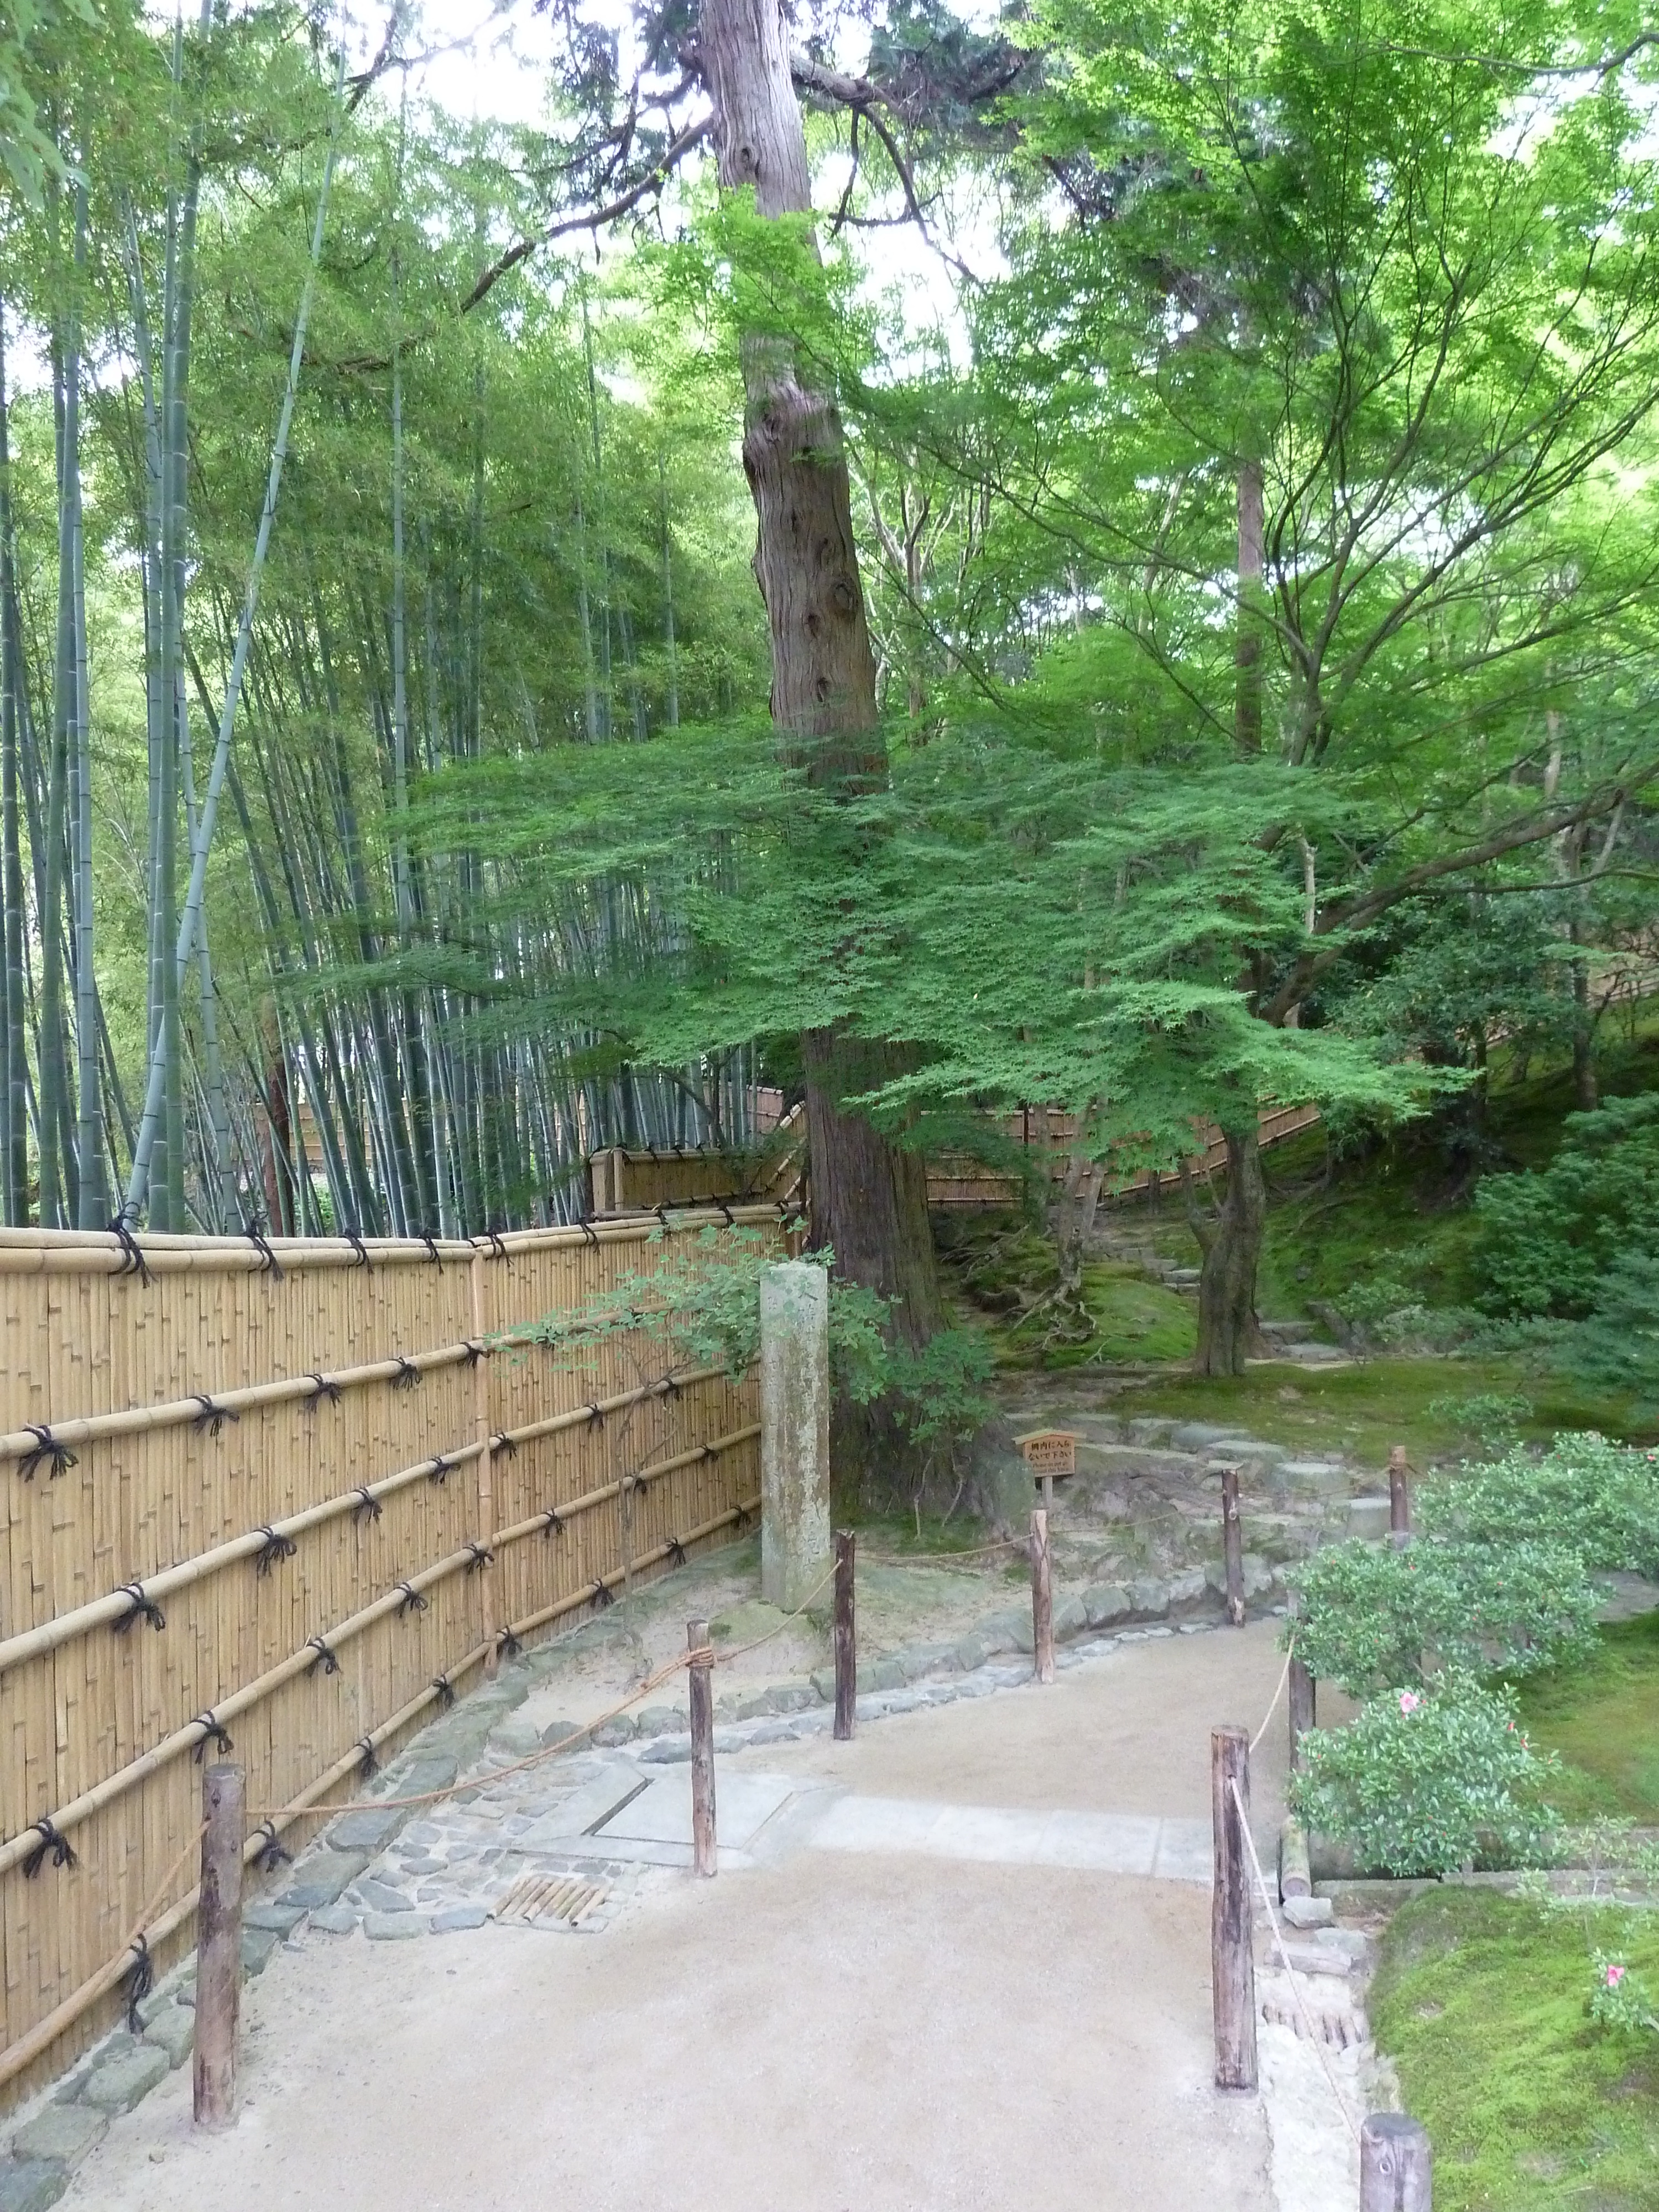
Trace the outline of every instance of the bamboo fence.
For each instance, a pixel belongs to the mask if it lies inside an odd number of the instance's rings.
[[[574,1620],[623,1583],[729,1534],[759,1498],[755,1386],[709,1369],[670,1373],[663,1345],[642,1330],[610,1334],[578,1356],[513,1338],[516,1328],[606,1290],[684,1231],[778,1224],[778,1207],[752,1206],[463,1241],[121,1237],[102,1232],[0,1231],[0,1949],[4,1997],[0,2108],[70,2062],[111,2024],[136,1923],[156,1905],[173,1948],[186,1942],[192,1897],[155,1896],[198,1821],[199,1759],[233,1742],[255,1808],[337,1803],[362,1786],[374,1753],[439,1708],[516,1638]],[[294,1814],[276,1825],[295,1848],[311,1825]]]

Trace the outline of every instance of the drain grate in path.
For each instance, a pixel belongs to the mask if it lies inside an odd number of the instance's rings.
[[[516,1880],[493,1911],[497,1923],[509,1922],[530,1925],[579,1927],[585,1917],[603,1903],[607,1893],[603,1887],[578,1877],[527,1873]]]

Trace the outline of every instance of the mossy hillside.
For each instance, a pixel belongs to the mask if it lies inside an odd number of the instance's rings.
[[[1369,2006],[1378,2045],[1396,2062],[1405,2107],[1425,2124],[1434,2146],[1436,2212],[1655,2212],[1659,2206],[1659,2034],[1603,2029],[1589,2019],[1589,1947],[1578,1915],[1547,1914],[1534,1905],[1476,1888],[1447,1886],[1427,1892],[1401,1909],[1386,1932]],[[1650,1985],[1659,1981],[1659,1914],[1643,1920],[1623,1954]]]

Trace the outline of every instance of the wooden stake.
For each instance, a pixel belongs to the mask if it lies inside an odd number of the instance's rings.
[[[220,1763],[204,1768],[202,1801],[204,1826],[201,1850],[196,2004],[194,2012],[193,2108],[196,2124],[221,2129],[234,2122],[235,2108],[235,2047],[240,1982],[241,1893],[246,1833],[246,1774],[242,1766]]]
[[[1250,1869],[1239,1801],[1248,1814],[1249,1753],[1248,1731],[1232,1725],[1212,1732],[1212,1786],[1214,1854],[1212,1929],[1212,1990],[1216,2087],[1229,2090],[1255,2090],[1258,2083]]]
[[[1231,1625],[1242,1627],[1245,1620],[1242,1540],[1238,1492],[1239,1470],[1237,1464],[1227,1462],[1221,1466],[1226,1601],[1226,1615]]]
[[[1054,1505],[1054,1475],[1046,1472],[1041,1476],[1042,1509],[1045,1514],[1052,1512]]]
[[[1411,1540],[1411,1510],[1406,1448],[1402,1443],[1390,1446],[1388,1473],[1389,1484],[1391,1540],[1395,1548],[1404,1548]]]
[[[695,1620],[688,1623],[688,1647],[693,1656],[689,1670],[689,1691],[693,1845],[695,1870],[701,1875],[714,1876],[717,1871],[715,1789],[713,1745],[713,1707],[712,1663],[707,1621]]]
[[[1304,1663],[1294,1655],[1290,1660],[1287,1680],[1289,1718],[1290,1761],[1292,1771],[1299,1770],[1302,1763],[1301,1739],[1316,1726],[1316,1680]]]
[[[1369,2115],[1362,2124],[1360,2142],[1360,2212],[1432,2212],[1432,2150],[1426,2131],[1421,2124],[1399,2112]]]
[[[1030,1529],[1034,1646],[1036,1680],[1042,1684],[1052,1684],[1055,1678],[1052,1617],[1051,1559],[1046,1510],[1039,1508],[1032,1511]]]
[[[834,1645],[836,1692],[833,1736],[836,1741],[850,1741],[854,1736],[856,1719],[855,1547],[854,1533],[846,1529],[836,1534],[836,1565],[834,1591]]]

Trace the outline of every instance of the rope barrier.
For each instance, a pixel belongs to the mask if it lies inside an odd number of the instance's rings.
[[[1230,1779],[1229,1784],[1250,1862],[1267,1916],[1276,1951],[1291,1984],[1292,1994],[1305,2029],[1349,2133],[1357,2147],[1359,2142],[1359,2130],[1331,2069],[1322,2039],[1316,2033],[1304,1996],[1299,1977],[1291,1962],[1255,1844],[1243,1802],[1236,1781]]]
[[[1276,1711],[1285,1687],[1290,1667],[1295,1653],[1295,1639],[1293,1634],[1287,1648],[1285,1658],[1273,1698],[1259,1729],[1250,1741],[1249,1750],[1253,1753],[1260,1744]]]

